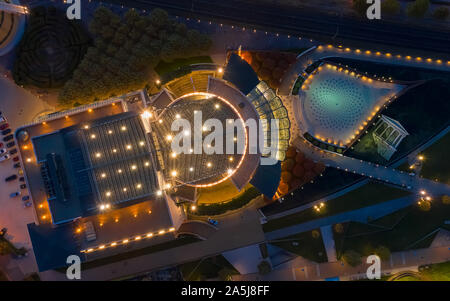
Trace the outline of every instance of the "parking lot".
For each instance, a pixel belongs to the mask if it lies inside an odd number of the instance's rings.
[[[13,162],[13,158],[19,155],[17,154],[12,155],[10,159],[0,163],[0,228],[8,228],[7,237],[16,247],[24,247],[31,250],[31,243],[28,235],[27,224],[36,221],[32,207],[24,208],[22,201],[22,196],[28,195],[27,189],[20,189],[20,184],[19,179],[18,169],[12,166],[18,162]],[[49,112],[52,108],[26,91],[15,85],[8,79],[1,78],[0,81],[0,110],[6,119],[12,134],[18,126],[31,122],[36,117],[44,112]],[[8,272],[14,270],[21,270],[11,273],[15,275],[26,274],[37,270],[33,253],[30,251],[28,257],[8,262],[6,267],[2,267]],[[18,178],[10,182],[5,182],[5,178],[15,174]],[[21,190],[21,195],[14,198],[10,198],[10,194]],[[0,132],[0,143],[4,143],[1,148],[6,148],[6,144],[3,140],[3,136]],[[11,147],[8,151],[16,147]]]

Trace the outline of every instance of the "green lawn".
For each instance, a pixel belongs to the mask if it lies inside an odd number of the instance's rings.
[[[223,269],[227,269],[233,274],[239,274],[229,262],[221,255],[216,256],[208,258],[203,260],[199,260],[187,263],[180,265],[180,269],[185,281],[198,281],[213,278],[219,277],[219,272]]]
[[[191,64],[209,63],[213,63],[211,57],[207,56],[199,56],[195,57],[185,58],[176,59],[171,62],[160,61],[156,67],[154,69],[158,74],[159,76],[163,76],[163,75],[176,70],[181,67],[186,66],[193,65]]]
[[[450,160],[448,160],[448,155],[450,147],[450,132],[426,149],[421,153],[425,158],[420,175],[426,178],[434,180],[436,179],[439,181],[450,185]]]
[[[178,247],[199,241],[199,239],[192,237],[183,237],[174,240],[159,244],[143,248],[122,253],[108,257],[102,258],[87,262],[82,263],[82,269],[85,270],[124,260],[157,252],[162,251],[169,249]],[[65,267],[60,270],[65,272]]]
[[[319,263],[327,261],[327,257],[325,248],[323,242],[321,235],[317,238],[313,238],[312,231],[308,231],[290,236],[277,240],[277,242],[270,242],[274,245],[284,249],[289,252],[299,255],[305,258]],[[299,245],[292,245],[296,242]],[[319,229],[315,230],[320,233]]]
[[[268,232],[301,223],[318,218],[329,216],[344,212],[358,209],[390,200],[400,198],[409,195],[409,192],[374,182],[371,182],[340,197],[327,201],[323,210],[319,214],[312,208],[277,219],[272,220],[263,225],[263,231]]]
[[[432,241],[433,235],[427,236],[435,230],[443,225],[450,215],[450,205],[446,205],[436,202],[433,203],[430,211],[426,212],[419,209],[418,206],[414,205],[372,222],[373,224],[384,225],[388,225],[390,220],[393,228],[358,236],[349,237],[346,232],[340,235],[335,234],[336,245],[338,254],[341,254],[347,250],[354,250],[364,255],[368,255],[378,246],[382,245],[387,247],[393,252],[428,247]]]
[[[437,264],[433,264],[427,269],[422,269],[421,274],[424,278],[424,279],[434,281],[450,281],[450,261],[445,262]]]

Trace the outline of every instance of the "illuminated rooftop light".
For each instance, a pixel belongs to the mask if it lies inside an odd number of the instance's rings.
[[[84,129],[89,129],[89,127],[90,126],[86,125],[85,124]]]
[[[123,187],[123,192],[126,192],[127,190],[126,186],[124,189]]]
[[[109,129],[108,134],[112,134],[113,132],[114,131],[110,130]]]
[[[131,151],[132,147],[131,145],[127,145],[126,147],[129,151],[130,149]]]
[[[125,131],[127,129],[126,126],[122,126],[121,129],[123,131]]]
[[[148,237],[152,237],[153,235],[153,233],[149,233],[145,236]]]
[[[223,73],[223,68],[221,67],[220,66],[217,70],[218,73]]]
[[[169,183],[168,182],[165,186],[165,189],[170,189],[171,188],[171,184]]]
[[[106,196],[108,197],[111,196],[111,192],[107,191],[109,192],[106,192]]]
[[[175,118],[178,119],[180,119],[181,118],[180,114],[176,114]]]
[[[94,155],[98,158],[102,157],[101,156],[101,153],[97,153]]]
[[[174,178],[175,177],[177,176],[177,171],[172,171],[171,174]]]
[[[215,108],[218,109],[220,108],[220,105],[219,104],[215,104]]]
[[[118,171],[117,171],[119,174],[122,173],[122,169],[118,169]]]
[[[194,169],[195,168],[191,167],[190,166],[189,171],[193,172],[191,171],[194,171]]]
[[[94,135],[93,133],[91,136],[91,139],[95,139],[96,137],[95,133]]]
[[[208,162],[207,165],[207,167],[212,167],[212,163],[210,162]]]
[[[172,152],[171,155],[172,158],[176,158],[177,156],[178,155],[174,152]]]
[[[184,134],[185,136],[189,136],[190,135],[190,131],[186,130],[185,129]]]
[[[162,234],[166,233],[165,232],[165,230],[161,230],[157,233]]]
[[[122,241],[124,242],[122,243],[126,244],[130,241],[127,239],[126,239]]]
[[[167,135],[166,138],[169,142],[170,141],[173,139],[172,135]]]
[[[137,189],[139,189],[143,186],[140,184],[138,184],[136,185]]]
[[[145,142],[143,141],[141,141],[139,142],[140,146],[144,146],[145,144]]]
[[[149,161],[145,162],[145,166],[149,166],[151,164],[148,162]]]
[[[141,238],[141,236],[137,236],[136,235],[135,240],[140,240]]]
[[[117,152],[117,149],[114,149],[112,150],[114,154],[115,153]]]
[[[131,168],[132,170],[136,170],[137,168],[137,166],[136,165],[132,165]]]
[[[106,173],[102,173],[101,176],[103,178],[105,178],[106,177]]]
[[[156,192],[157,196],[161,196],[162,194],[162,192],[163,191],[159,190]]]
[[[158,122],[159,122],[160,124],[164,121],[160,119]]]
[[[151,118],[152,117],[152,113],[148,112],[150,111],[145,111],[140,115],[144,118]]]

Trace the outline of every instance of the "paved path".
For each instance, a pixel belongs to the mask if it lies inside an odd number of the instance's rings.
[[[384,166],[333,153],[320,150],[312,146],[307,142],[299,137],[294,140],[293,144],[308,157],[316,161],[319,161],[328,166],[369,177],[370,179],[374,179],[382,181],[402,187],[407,188],[413,191],[417,192],[421,190],[425,190],[434,195],[450,194],[450,186],[443,183],[433,181],[416,176],[412,176],[405,172]]]
[[[327,263],[318,264],[300,257],[297,258],[279,266],[269,274],[264,276],[257,274],[238,275],[233,277],[233,280],[250,281],[269,281],[274,280],[283,281],[303,281],[322,280],[327,278],[338,277],[342,280],[353,280],[365,278],[366,271],[369,264],[365,264],[367,258],[363,258],[363,263],[355,268],[341,262]],[[423,249],[392,253],[390,260],[381,262],[381,274],[393,274],[400,271],[411,270],[417,271],[419,266],[429,264],[445,262],[450,261],[450,244],[444,247]]]
[[[287,227],[281,229],[266,233],[265,234],[267,240],[271,241],[304,232],[309,231],[330,225],[352,221],[366,223],[368,218],[376,219],[406,207],[416,202],[416,196],[409,196],[407,197],[401,198],[389,201],[355,210],[341,213],[332,216],[321,218]]]
[[[291,66],[285,75],[278,91],[279,95],[290,95],[294,84],[300,74],[305,70],[307,66],[318,60],[333,57],[339,57],[343,58],[363,60],[376,63],[384,63],[392,65],[396,65],[406,67],[424,68],[443,71],[450,71],[450,61],[445,61],[438,58],[436,59],[417,57],[411,57],[406,54],[381,53],[376,50],[341,48],[330,46],[323,46],[313,47],[299,56],[295,64]]]
[[[326,251],[328,262],[336,262],[337,258],[335,246],[335,242],[333,236],[333,234],[332,225],[326,225],[328,226],[324,226],[320,227],[321,234],[324,245]]]

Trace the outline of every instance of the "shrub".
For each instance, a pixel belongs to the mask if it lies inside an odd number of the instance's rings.
[[[429,0],[416,0],[416,1],[408,5],[407,10],[407,15],[411,17],[418,18],[424,17],[429,8],[430,2],[429,4]]]
[[[381,12],[384,13],[392,15],[397,14],[400,10],[400,4],[398,0],[385,0],[381,5]]]
[[[378,246],[374,251],[375,254],[379,256],[381,260],[385,260],[383,261],[389,260],[391,253],[389,249],[387,247],[383,246]]]
[[[339,234],[342,234],[344,230],[344,228],[342,224],[343,223],[337,223],[339,224],[335,224],[334,227],[334,231]]]
[[[271,267],[269,263],[265,260],[263,260],[258,266],[258,270],[261,275],[265,275],[271,272]]]
[[[295,161],[292,158],[288,158],[282,162],[282,171],[291,171],[295,165]]]
[[[444,195],[442,198],[442,203],[446,205],[450,205],[450,196],[448,195]]]
[[[311,233],[311,234],[314,239],[318,239],[320,236],[320,232],[317,230],[313,230]]]
[[[293,170],[293,172],[294,176],[298,178],[302,178],[304,176],[305,172],[305,170],[301,164],[296,164]]]
[[[290,182],[292,178],[292,174],[290,173],[291,172],[285,171],[281,173],[281,180],[286,183]]]
[[[343,257],[344,262],[345,262],[351,266],[354,267],[360,265],[362,262],[362,256],[357,252],[352,250],[348,250],[346,251],[345,251],[342,257]]]
[[[431,202],[424,200],[423,200],[419,202],[419,207],[422,211],[426,211],[425,212],[430,210],[431,208]]]
[[[446,20],[450,14],[450,12],[448,8],[446,7],[439,7],[435,9],[433,13],[433,17],[438,20]]]

